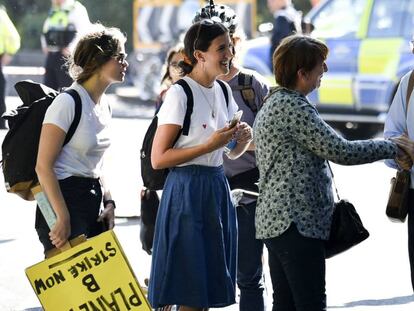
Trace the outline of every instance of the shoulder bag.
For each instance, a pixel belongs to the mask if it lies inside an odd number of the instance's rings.
[[[325,258],[330,258],[347,250],[363,241],[369,237],[369,233],[363,225],[361,220],[353,204],[344,199],[340,199],[337,188],[335,184],[333,173],[328,161],[327,163],[331,173],[338,201],[334,205],[334,210],[332,218],[331,227],[329,238],[325,243]]]

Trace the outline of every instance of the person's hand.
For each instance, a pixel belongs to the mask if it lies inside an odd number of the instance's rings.
[[[4,66],[8,65],[11,61],[13,57],[11,55],[4,53],[3,55],[2,53],[1,64]]]
[[[403,134],[403,135],[396,137],[391,138],[391,141],[395,142],[398,146],[403,152],[404,150],[405,154],[402,152],[398,152],[396,159],[399,165],[400,165],[400,161],[404,167],[402,165],[402,168],[406,167],[410,165],[410,169],[411,168],[413,160],[414,160],[414,141],[411,141],[406,134]],[[410,164],[410,160],[409,162],[408,157],[411,161],[411,166]]]
[[[208,149],[210,153],[211,152],[220,148],[224,146],[229,143],[229,142],[233,137],[239,127],[238,125],[237,125],[230,129],[228,125],[214,132],[208,139],[206,143]]]
[[[245,122],[240,122],[238,128],[237,133],[236,131],[235,137],[238,143],[243,143],[241,144],[249,143],[253,138],[253,131],[251,127]]]
[[[97,220],[99,222],[103,222],[107,225],[107,229],[109,230],[114,228],[115,222],[115,214],[114,209],[115,209],[112,203],[108,203],[110,204],[107,204],[100,215]]]
[[[68,239],[71,233],[70,221],[70,217],[57,217],[56,223],[55,224],[51,230],[49,234],[50,239],[52,244],[57,248],[62,248],[68,241]]]
[[[405,152],[404,150],[400,149],[400,152],[398,152],[397,156],[395,159],[395,160],[399,167],[403,169],[404,170],[411,170],[411,169],[413,165],[413,161],[410,156],[410,155]]]

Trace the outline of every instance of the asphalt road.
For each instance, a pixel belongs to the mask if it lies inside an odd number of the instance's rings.
[[[414,298],[409,278],[406,224],[391,223],[384,214],[392,170],[380,162],[372,164],[348,167],[336,165],[332,165],[341,197],[349,199],[354,204],[371,235],[369,239],[353,249],[327,261],[327,284],[328,310],[371,311],[414,311]],[[115,231],[138,279],[142,283],[149,274],[150,256],[141,250],[139,239],[139,199],[138,194],[141,184],[139,173],[139,146],[151,116],[151,109],[117,103],[114,108],[113,141],[109,154],[111,169],[108,174],[114,198],[117,202],[117,218]],[[40,305],[24,273],[24,269],[44,259],[34,228],[34,207],[32,202],[25,202],[16,196],[6,193],[2,178],[0,181],[0,311],[41,311]],[[270,279],[267,274],[267,285],[268,289],[267,302],[271,306],[271,292]],[[238,311],[238,305],[221,309],[225,311]],[[0,142],[6,131],[0,129]],[[8,99],[8,105],[12,106],[15,99]]]

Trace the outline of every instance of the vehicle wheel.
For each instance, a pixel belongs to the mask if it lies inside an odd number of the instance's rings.
[[[351,140],[360,140],[369,139],[374,137],[378,134],[383,131],[383,124],[378,124],[356,123],[338,123],[333,125],[346,139]]]

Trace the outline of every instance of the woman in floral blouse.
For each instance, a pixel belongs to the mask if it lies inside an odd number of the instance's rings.
[[[259,195],[256,214],[256,238],[264,240],[269,252],[269,263],[274,292],[273,310],[320,311],[326,309],[325,281],[325,257],[324,240],[328,240],[334,203],[331,185],[331,176],[327,161],[348,165],[368,163],[382,159],[390,159],[402,154],[395,143],[385,140],[347,141],[322,120],[315,107],[306,97],[310,92],[319,87],[322,76],[328,69],[325,62],[329,50],[324,43],[306,36],[294,35],[284,39],[273,56],[275,77],[279,86],[270,95],[257,116],[254,127],[257,161],[260,170]]]

